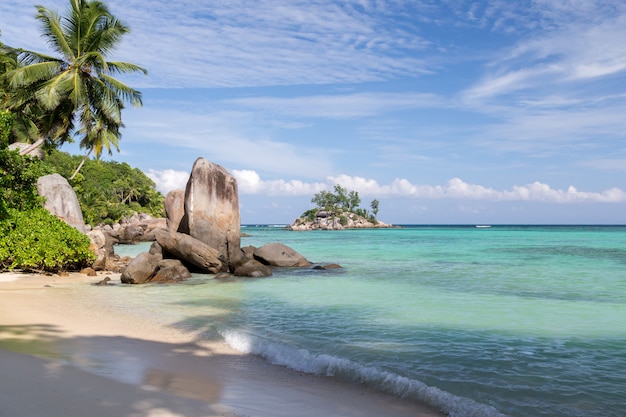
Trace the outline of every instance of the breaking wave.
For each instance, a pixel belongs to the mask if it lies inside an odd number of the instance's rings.
[[[390,372],[380,370],[374,367],[365,366],[347,359],[325,354],[314,354],[305,349],[300,349],[268,340],[236,330],[228,329],[222,329],[220,333],[227,343],[236,350],[245,353],[258,355],[273,364],[287,367],[297,371],[323,376],[335,377],[343,380],[365,384],[387,393],[423,402],[437,408],[451,417],[507,417],[492,407],[427,385],[420,381],[412,379]]]

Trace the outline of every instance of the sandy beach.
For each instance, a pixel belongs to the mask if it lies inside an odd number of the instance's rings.
[[[104,278],[73,274],[67,277],[2,272],[0,280],[0,367],[2,374],[0,381],[0,417],[53,417],[114,416],[118,417],[217,416],[288,416],[293,417],[344,416],[435,417],[444,415],[422,405],[372,391],[367,388],[300,373],[269,364],[257,357],[238,353],[221,341],[207,341],[192,333],[185,333],[167,323],[131,314],[121,309],[109,312],[95,299],[68,296],[67,288],[78,285],[88,286]],[[119,282],[119,275],[108,275],[115,282]]]

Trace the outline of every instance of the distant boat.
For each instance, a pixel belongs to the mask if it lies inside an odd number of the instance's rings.
[[[492,226],[490,225],[477,225],[474,227],[479,228],[489,228]]]

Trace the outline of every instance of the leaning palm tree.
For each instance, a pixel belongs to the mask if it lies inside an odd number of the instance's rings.
[[[10,87],[16,94],[11,104],[15,108],[36,102],[45,112],[33,121],[38,126],[39,137],[21,153],[26,154],[48,142],[58,146],[65,141],[78,122],[76,134],[83,135],[79,146],[87,150],[87,158],[93,150],[98,158],[103,148],[107,148],[111,154],[111,145],[117,146],[122,125],[121,112],[126,101],[137,107],[142,106],[141,93],[111,76],[119,73],[142,72],[147,75],[146,69],[131,63],[106,61],[106,58],[129,29],[109,12],[105,4],[96,0],[70,0],[70,7],[65,18],[42,6],[37,6],[37,19],[41,22],[43,36],[47,39],[49,46],[60,56],[56,57],[19,49],[20,67],[7,74]]]

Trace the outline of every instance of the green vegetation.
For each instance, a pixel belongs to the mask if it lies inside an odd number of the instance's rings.
[[[0,270],[17,268],[29,270],[56,271],[62,269],[74,269],[91,262],[88,237],[49,214],[44,208],[36,190],[36,181],[42,175],[57,172],[70,180],[80,202],[86,223],[111,223],[135,212],[144,212],[158,216],[163,215],[163,196],[155,190],[155,184],[140,171],[125,164],[101,161],[100,156],[105,149],[111,155],[113,146],[117,151],[122,128],[121,111],[126,103],[141,107],[141,93],[113,77],[117,74],[147,71],[132,63],[107,61],[109,55],[129,30],[121,21],[112,15],[105,4],[97,0],[70,0],[67,15],[63,16],[42,6],[35,6],[42,33],[56,56],[50,56],[0,44]],[[74,157],[56,150],[66,142],[71,142],[79,136],[81,149],[87,150],[85,157]],[[27,156],[41,146],[48,156],[44,162]],[[32,144],[22,151],[9,151],[7,147],[12,141]],[[88,160],[92,153],[96,159]]]
[[[131,63],[107,61],[107,57],[129,30],[122,22],[111,14],[105,4],[96,0],[70,0],[70,6],[65,17],[42,6],[37,6],[36,19],[40,22],[43,36],[57,56],[50,56],[31,51],[0,46],[0,61],[10,63],[0,67],[1,84],[7,90],[1,105],[19,116],[13,130],[14,138],[34,142],[32,146],[21,152],[25,154],[45,144],[53,148],[72,140],[71,134],[80,136],[80,146],[87,151],[85,159],[92,153],[98,158],[105,148],[111,155],[111,146],[117,149],[122,127],[121,110],[126,102],[141,107],[141,94],[112,76],[121,73],[140,72],[147,73],[145,69]],[[16,58],[17,66],[12,69],[11,58]]]
[[[19,155],[18,151],[9,151],[6,146],[0,146],[0,237],[0,271],[15,268],[31,271],[54,271],[79,268],[93,262],[94,255],[89,250],[90,241],[87,236],[50,214],[42,205],[42,200],[37,193],[36,184],[38,178],[51,172],[51,167],[38,159]]]
[[[6,147],[8,143],[9,138],[14,119],[14,115],[6,110],[4,111],[0,110],[0,149]]]
[[[334,185],[334,192],[324,190],[315,194],[311,201],[312,203],[316,204],[317,208],[308,210],[302,214],[301,218],[305,218],[308,221],[313,221],[320,210],[328,212],[333,217],[339,217],[340,223],[344,226],[348,224],[347,214],[355,214],[366,219],[375,224],[377,223],[376,216],[379,209],[379,204],[378,200],[373,200],[370,205],[373,211],[372,215],[364,209],[358,206],[362,203],[357,191],[349,191],[340,185]]]
[[[26,211],[42,205],[42,201],[37,192],[36,185],[37,180],[40,176],[52,173],[51,169],[40,160],[26,156],[22,157],[17,151],[9,151],[6,146],[0,146],[0,219],[7,218],[7,209],[14,209]]]
[[[26,211],[8,209],[8,217],[0,222],[0,270],[19,268],[26,271],[45,271],[56,272],[60,270],[75,270],[91,264],[96,256],[89,250],[90,240],[87,236],[71,226],[53,216],[44,207],[38,206]]]
[[[69,181],[76,194],[82,209],[85,222],[92,225],[113,223],[136,212],[149,214],[155,217],[164,217],[164,196],[155,189],[155,183],[141,171],[126,164],[112,161],[93,160],[89,159],[85,163],[80,173]],[[46,164],[53,170],[66,178],[70,177],[76,163],[83,158],[58,151],[53,151],[46,159]]]

